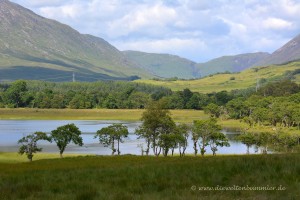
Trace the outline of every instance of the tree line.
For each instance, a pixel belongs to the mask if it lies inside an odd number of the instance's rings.
[[[152,150],[154,156],[162,156],[174,155],[175,148],[176,150],[177,148],[181,157],[185,156],[185,152],[188,145],[188,140],[191,135],[193,143],[194,153],[195,157],[200,149],[202,157],[210,146],[214,156],[218,150],[218,147],[229,146],[228,138],[221,132],[221,127],[217,123],[216,119],[212,118],[205,120],[195,120],[193,125],[181,124],[176,124],[171,117],[169,110],[165,109],[162,101],[152,101],[143,114],[141,120],[143,124],[135,130],[135,134],[139,137],[145,140],[146,148],[142,147],[142,154],[150,155],[150,150]],[[21,154],[26,154],[28,159],[32,161],[34,153],[42,151],[42,149],[38,147],[37,142],[40,140],[45,140],[51,142],[55,142],[59,150],[61,158],[68,144],[72,142],[77,145],[82,146],[83,142],[80,129],[73,124],[66,124],[68,125],[61,126],[47,134],[43,132],[36,132],[22,138],[18,141],[21,145],[19,152]],[[113,124],[96,131],[94,138],[99,140],[99,143],[112,150],[112,155],[121,155],[120,145],[129,134],[128,129],[124,124]]]
[[[300,130],[300,89],[299,85],[289,81],[283,81],[274,84],[270,84],[262,88],[256,93],[249,96],[239,97],[233,99],[229,101],[224,105],[220,106],[216,104],[212,103],[205,107],[205,111],[213,116],[218,118],[220,117],[228,119],[238,119],[248,124],[249,128],[262,125],[263,126],[272,126],[276,127],[277,125],[288,128],[293,127],[298,127]]]
[[[64,109],[62,108],[81,109],[103,108],[114,109],[143,109],[149,102],[153,101],[164,100],[166,109],[195,109],[197,110],[204,109],[208,104],[213,103],[219,105],[224,105],[229,101],[240,95],[244,95],[245,91],[237,91],[229,92],[225,91],[202,94],[197,92],[193,92],[188,89],[184,89],[183,91],[172,91],[168,88],[146,84],[121,81],[108,81],[88,83],[58,83],[38,81],[24,81],[20,80],[7,84],[0,84],[0,108],[20,108],[20,107],[48,109],[49,108]]]

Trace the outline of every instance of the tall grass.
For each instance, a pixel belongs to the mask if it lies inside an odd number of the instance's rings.
[[[35,161],[31,163],[11,164],[0,164],[0,199],[118,199],[213,199],[300,199],[300,154],[286,154],[284,155],[261,155],[241,156],[193,157],[169,157],[165,158],[161,157],[117,156],[93,156]],[[254,187],[265,186],[282,186],[287,190],[263,191],[199,191],[197,187],[212,187],[223,186],[228,187],[233,185]],[[196,191],[192,190],[192,186],[196,186]]]

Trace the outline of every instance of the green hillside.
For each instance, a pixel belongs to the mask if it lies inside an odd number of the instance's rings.
[[[218,58],[212,60],[205,63],[200,63],[196,65],[199,69],[202,77],[212,74],[229,71],[227,72],[239,72],[245,69],[255,66],[255,63],[265,58],[270,54],[267,53],[260,52],[256,53],[253,53],[236,55],[232,56],[225,56]]]
[[[179,57],[174,55],[164,54],[147,53],[135,51],[124,51],[123,53],[131,60],[137,64],[140,67],[146,70],[159,77],[168,78],[175,77],[187,79],[192,78],[196,78],[200,76],[199,70],[197,69],[196,64],[196,63],[187,59]]]
[[[149,77],[149,73],[138,67],[127,59],[121,52],[104,40],[90,35],[83,35],[70,27],[53,20],[50,20],[37,15],[31,11],[6,0],[0,0],[0,79],[4,80],[8,79],[31,78],[30,76],[23,75],[22,71],[28,74],[28,69],[33,69],[30,73],[32,77],[37,77],[43,79],[58,78],[53,81],[65,81],[65,79],[60,79],[57,77],[72,76],[73,71],[77,73],[78,80],[89,79],[93,80],[102,79],[111,79],[126,78],[130,76],[137,75],[143,77]]]
[[[296,82],[300,83],[299,73],[300,66],[300,62],[293,62],[283,65],[273,65],[265,67],[261,67],[251,68],[243,71],[239,73],[231,74],[220,74],[214,75],[200,79],[194,80],[187,80],[167,81],[145,80],[140,80],[136,81],[155,85],[159,85],[171,88],[171,89],[176,91],[181,90],[188,88],[193,91],[198,92],[205,93],[216,92],[220,91],[225,90],[229,91],[237,89],[243,89],[251,87],[255,87],[257,80],[262,81],[272,81],[283,77],[290,72],[294,72],[292,74]],[[298,72],[294,71],[297,70]]]

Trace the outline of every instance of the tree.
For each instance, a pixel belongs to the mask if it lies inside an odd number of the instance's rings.
[[[174,150],[177,146],[178,142],[177,144],[177,135],[173,133],[169,133],[171,134],[161,134],[159,137],[158,147],[159,146],[160,146],[162,150],[163,154],[165,157],[167,156],[170,149],[172,149],[172,156],[174,152]]]
[[[182,91],[182,96],[184,104],[184,108],[187,108],[187,104],[192,96],[193,96],[193,93],[187,88]]]
[[[244,117],[245,116],[249,116],[247,107],[245,103],[245,99],[243,97],[239,97],[232,100],[227,103],[226,106],[229,116],[234,119],[240,119]]]
[[[51,132],[51,138],[57,145],[59,149],[60,153],[60,157],[62,158],[62,155],[65,149],[70,142],[72,142],[77,145],[82,146],[83,144],[82,137],[80,136],[81,134],[81,132],[78,127],[77,127],[72,123],[73,124],[69,124],[62,126],[61,126]]]
[[[141,138],[145,139],[146,144],[146,148],[145,152],[148,157],[150,151],[151,137],[151,131],[143,126],[142,124],[141,126],[140,126],[135,130],[135,134],[138,135],[138,139],[142,139]]]
[[[186,149],[188,145],[188,141],[190,128],[187,124],[180,124],[176,126],[176,134],[179,135],[178,138],[178,145],[180,156],[184,156],[185,154]]]
[[[201,108],[199,104],[200,100],[199,94],[198,93],[194,93],[187,103],[186,106],[187,109],[194,109],[199,110]]]
[[[19,149],[19,154],[24,155],[22,154],[26,154],[29,161],[31,162],[34,155],[32,154],[43,151],[42,150],[42,148],[38,148],[37,143],[40,140],[45,140],[49,141],[51,140],[47,135],[46,133],[42,132],[35,132],[35,133],[28,135],[22,138],[18,141],[19,144],[23,144],[22,145]]]
[[[221,107],[213,103],[210,103],[209,105],[205,107],[204,111],[206,112],[204,113],[208,113],[212,116],[210,117],[214,117],[219,118],[221,114]]]
[[[192,132],[193,130],[193,137],[192,137],[194,144],[195,156],[197,153],[195,146],[197,143],[198,142],[199,144],[200,152],[203,157],[206,151],[206,146],[208,146],[212,136],[215,134],[219,133],[221,129],[221,126],[216,124],[218,123],[217,122],[215,118],[211,118],[207,120],[195,120],[194,122]],[[201,139],[201,141],[199,141],[197,140]]]
[[[221,133],[223,132],[216,131],[212,133],[210,137],[210,141],[209,143],[214,156],[216,155],[216,151],[219,149],[216,147],[220,146],[221,147],[225,147],[223,146],[229,147],[230,145],[228,141],[228,139],[225,134]]]
[[[144,133],[148,133],[143,135],[148,137],[147,141],[148,140],[150,140],[154,155],[158,156],[161,152],[161,146],[159,145],[159,141],[163,138],[159,136],[163,134],[168,134],[172,133],[174,128],[175,128],[175,123],[172,119],[170,115],[170,112],[166,109],[164,109],[165,104],[161,101],[156,101],[158,102],[151,102],[148,106],[146,110],[142,115],[141,119]]]
[[[11,86],[5,91],[4,96],[4,97],[6,104],[9,104],[13,106],[14,107],[20,107],[24,106],[24,102],[27,101],[23,98],[27,95],[25,95],[28,90],[27,88],[27,84],[25,81],[21,80],[13,82]]]
[[[111,145],[112,153],[113,156],[117,150],[118,156],[119,155],[121,154],[119,145],[124,142],[123,139],[124,138],[128,137],[128,133],[129,134],[127,126],[120,124],[114,124],[99,130],[98,130],[95,136],[95,138],[99,137],[99,142],[105,146],[107,147]],[[117,149],[115,147],[115,142],[117,142]]]
[[[249,132],[245,132],[247,133],[240,134],[237,138],[237,140],[241,141],[242,143],[246,145],[247,149],[247,154],[251,153],[250,152],[249,150],[251,146],[256,144],[257,142],[254,134]]]

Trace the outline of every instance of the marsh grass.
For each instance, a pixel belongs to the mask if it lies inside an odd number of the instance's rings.
[[[7,199],[128,199],[300,199],[300,154],[283,154],[281,155],[261,155],[239,156],[208,156],[203,158],[188,156],[183,158],[177,157],[162,157],[120,156],[91,156],[59,159],[39,160],[31,163],[5,164],[0,164],[0,199]],[[198,187],[236,186],[282,186],[287,188],[283,191],[194,191],[190,189],[194,185]]]

